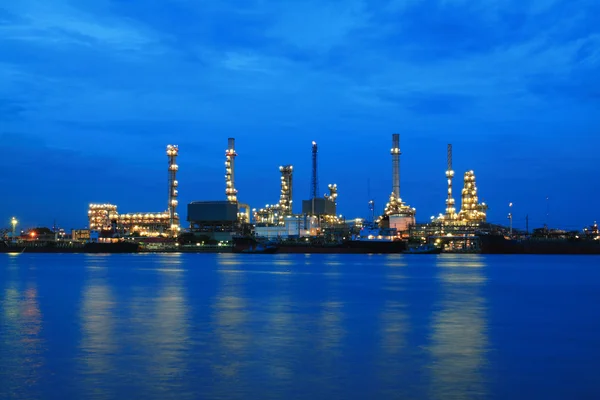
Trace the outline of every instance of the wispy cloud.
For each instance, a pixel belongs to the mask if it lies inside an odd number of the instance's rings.
[[[600,123],[596,109],[600,88],[600,3],[593,0],[497,0],[481,2],[462,0],[358,0],[321,2],[317,1],[233,0],[199,2],[191,0],[135,1],[101,0],[20,0],[3,3],[0,12],[0,133],[38,138],[51,137],[56,147],[82,149],[79,162],[85,163],[86,157],[105,157],[122,148],[137,148],[139,153],[162,147],[165,141],[177,141],[208,150],[203,166],[221,163],[220,137],[234,136],[247,140],[256,155],[269,145],[273,154],[284,135],[294,145],[321,135],[344,152],[351,152],[352,143],[364,142],[376,131],[395,131],[398,127],[432,137],[449,130],[458,141],[462,135],[504,137],[504,130],[522,130],[535,137],[564,134],[575,126],[582,130]],[[257,135],[270,142],[253,148]],[[334,143],[337,136],[348,138],[338,145]],[[495,128],[483,129],[472,121]],[[348,193],[348,198],[359,198],[358,193]]]

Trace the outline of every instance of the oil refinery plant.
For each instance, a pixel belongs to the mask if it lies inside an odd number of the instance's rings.
[[[311,173],[309,197],[301,202],[299,211],[294,198],[295,169],[292,164],[279,165],[279,179],[278,184],[279,194],[273,203],[254,209],[240,200],[240,194],[236,187],[236,159],[238,155],[234,138],[228,138],[225,154],[224,195],[222,199],[193,201],[186,206],[188,227],[182,229],[178,209],[179,201],[178,164],[179,146],[170,144],[166,148],[168,178],[166,182],[168,190],[165,211],[120,213],[117,205],[110,203],[95,203],[88,205],[88,229],[74,229],[69,236],[63,231],[43,235],[33,232],[17,235],[17,217],[11,220],[12,230],[6,230],[0,243],[0,251],[22,250],[44,252],[124,252],[137,251],[139,244],[141,251],[232,251],[255,252],[259,244],[267,244],[263,249],[292,253],[384,253],[415,252],[406,248],[423,245],[426,251],[435,251],[500,253],[507,252],[546,254],[554,251],[563,254],[600,254],[600,235],[596,224],[582,233],[553,230],[546,228],[534,230],[531,241],[523,242],[524,233],[512,234],[512,209],[509,214],[510,229],[487,222],[488,205],[481,199],[474,170],[468,170],[462,174],[462,189],[460,193],[460,209],[456,208],[452,144],[447,144],[445,177],[447,186],[444,212],[424,223],[416,222],[416,209],[406,202],[401,191],[401,162],[400,135],[396,132],[392,135],[391,158],[391,193],[380,215],[376,211],[374,199],[368,199],[370,218],[344,218],[338,214],[338,185],[333,183],[327,185],[325,195],[319,189],[319,147],[314,140],[311,145]],[[564,240],[555,245],[551,240]],[[115,244],[109,249],[103,245]]]
[[[174,145],[168,145],[166,149],[166,154],[168,158],[168,189],[167,210],[160,212],[139,212],[119,214],[117,210],[117,205],[104,203],[105,204],[90,204],[88,212],[88,222],[90,231],[110,232],[114,235],[121,235],[154,236],[166,235],[174,238],[178,236],[181,230],[179,216],[177,212],[178,200],[178,187],[177,174],[178,170],[177,159],[179,152],[178,146]]]
[[[449,242],[451,238],[461,238],[471,235],[486,221],[487,206],[479,201],[474,171],[465,171],[461,210],[457,213],[453,193],[452,145],[448,145],[446,178],[448,186],[445,214],[441,214],[426,224],[416,224],[416,209],[407,204],[401,196],[401,162],[400,135],[395,132],[392,136],[391,157],[391,193],[382,215],[376,217],[373,199],[369,203],[372,217],[370,222],[360,218],[347,221],[337,214],[338,186],[332,183],[327,185],[327,193],[321,196],[319,188],[319,146],[313,141],[311,147],[311,177],[309,198],[301,202],[301,213],[294,213],[294,166],[289,164],[279,166],[279,198],[275,203],[251,210],[247,204],[240,202],[235,180],[237,151],[234,138],[229,138],[225,152],[225,187],[223,200],[193,201],[187,205],[187,220],[189,224],[189,234],[220,242],[230,242],[237,237],[248,236],[270,240],[296,240],[302,238],[326,238],[333,241],[342,239],[388,241],[433,237]],[[142,212],[119,214],[115,204],[91,204],[88,213],[90,230],[112,231],[119,235],[131,235],[153,237],[161,236],[178,237],[181,230],[177,209],[178,203],[177,159],[179,148],[170,144],[167,148],[168,164],[168,209],[162,212]]]

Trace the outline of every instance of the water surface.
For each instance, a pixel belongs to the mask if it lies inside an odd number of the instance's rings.
[[[599,367],[600,351],[600,257],[440,255],[297,255],[139,254],[133,255],[25,254],[0,256],[0,398],[15,399],[203,399],[591,399],[600,397]]]

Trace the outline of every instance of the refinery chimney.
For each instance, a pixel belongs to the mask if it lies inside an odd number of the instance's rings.
[[[393,188],[393,192],[397,199],[400,199],[400,157],[401,153],[400,150],[399,138],[399,134],[392,134],[392,147],[391,151],[392,159],[392,174]]]
[[[235,150],[235,138],[228,138],[228,147],[226,151],[226,160],[225,164],[226,168],[226,196],[228,201],[237,203],[237,191],[235,188],[235,158],[237,154]]]
[[[314,140],[312,143],[312,169],[311,192],[311,199],[317,199],[319,191],[318,184],[318,148],[317,144]]]

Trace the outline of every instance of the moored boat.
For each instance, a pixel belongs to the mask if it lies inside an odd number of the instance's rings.
[[[432,244],[424,244],[426,245],[421,245],[417,247],[413,247],[403,251],[403,254],[439,254],[442,252],[442,248],[436,246]]]
[[[251,246],[248,248],[241,251],[241,253],[260,254],[272,254],[276,253],[279,249],[278,247],[273,245],[268,245],[258,244],[255,246]]]

